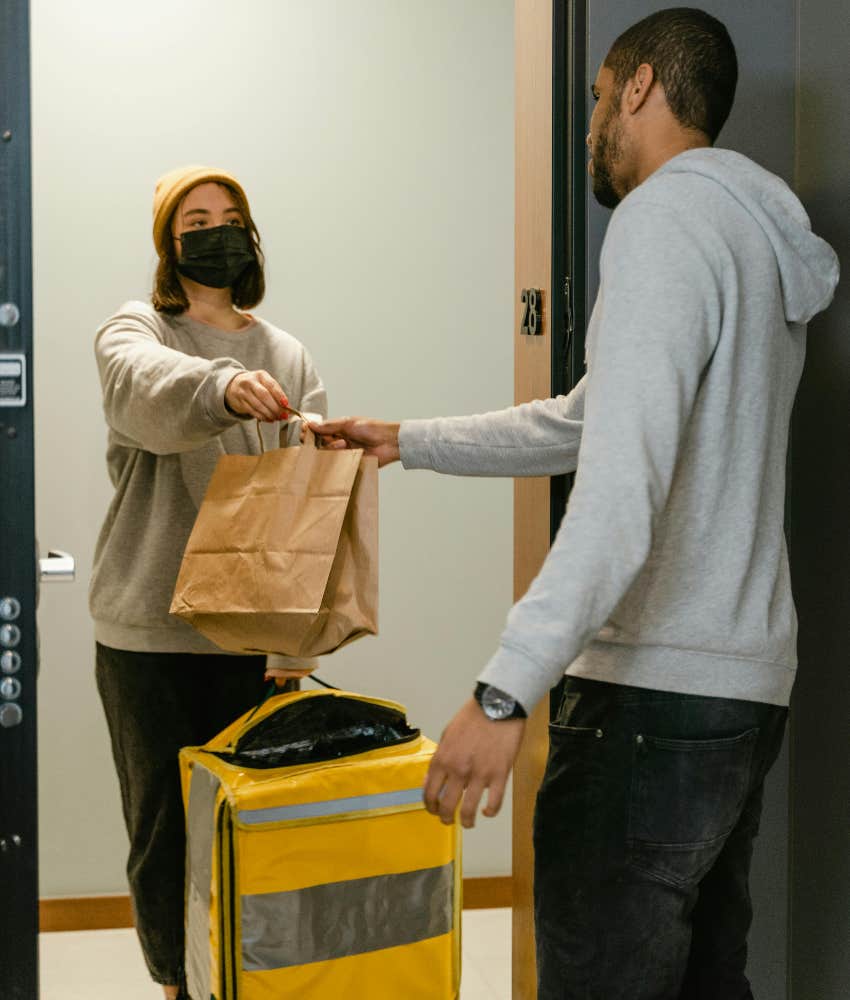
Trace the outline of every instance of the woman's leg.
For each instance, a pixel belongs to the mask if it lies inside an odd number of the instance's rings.
[[[130,845],[127,869],[140,943],[153,980],[176,991],[183,980],[184,929],[183,924],[185,825],[177,756],[181,747],[206,742],[218,729],[210,731],[209,708],[216,705],[216,720],[230,721],[257,701],[263,689],[264,658],[120,651],[98,645],[96,674],[110,732]]]

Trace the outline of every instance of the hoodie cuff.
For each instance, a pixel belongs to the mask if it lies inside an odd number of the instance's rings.
[[[430,445],[430,433],[434,420],[420,419],[401,421],[398,440],[401,463],[405,469],[434,469]]]
[[[551,677],[543,667],[520,650],[501,645],[477,679],[481,682],[498,688],[518,701],[529,716],[535,706],[553,685]]]

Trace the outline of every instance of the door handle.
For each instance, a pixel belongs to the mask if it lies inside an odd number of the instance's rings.
[[[47,557],[39,559],[40,580],[47,582],[68,582],[75,580],[75,558],[70,554],[61,550],[49,550]]]

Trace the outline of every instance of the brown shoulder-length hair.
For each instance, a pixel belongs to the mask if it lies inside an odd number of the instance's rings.
[[[161,245],[156,247],[159,258],[155,276],[151,302],[157,312],[176,316],[189,308],[189,302],[180,281],[177,269],[177,255],[172,228],[174,216],[182,203],[182,198],[164,227]],[[252,309],[263,299],[265,291],[264,260],[258,230],[251,216],[248,203],[243,194],[224,182],[215,181],[230,192],[240,212],[249,235],[254,261],[240,276],[231,288],[233,304],[242,309]]]

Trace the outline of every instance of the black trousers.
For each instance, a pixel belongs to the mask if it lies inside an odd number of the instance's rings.
[[[748,934],[752,913],[748,882],[753,843],[759,826],[764,778],[781,748],[787,713],[786,708],[759,703],[667,693],[567,677],[560,711],[550,729],[550,751],[535,814],[535,909],[539,987],[538,1000],[748,1000],[752,995],[745,973]]]
[[[183,982],[185,824],[178,769],[178,751],[183,746],[203,744],[263,698],[265,657],[131,652],[96,645],[96,678],[109,729],[130,845],[127,870],[139,938],[153,980],[163,985]]]

